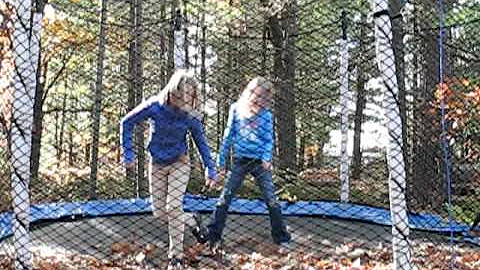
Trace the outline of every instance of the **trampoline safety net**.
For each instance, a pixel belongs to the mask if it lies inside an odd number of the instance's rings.
[[[480,269],[480,2],[476,0],[328,0],[160,0],[1,0],[0,11],[0,269]]]

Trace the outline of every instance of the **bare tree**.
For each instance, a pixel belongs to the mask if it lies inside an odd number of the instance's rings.
[[[361,139],[361,133],[363,121],[365,117],[363,112],[365,108],[366,104],[366,93],[365,86],[366,82],[365,69],[365,65],[363,62],[366,57],[365,48],[365,43],[363,38],[361,38],[365,36],[366,25],[362,25],[360,31],[360,36],[359,53],[357,59],[360,59],[357,63],[357,71],[356,86],[357,90],[356,101],[356,105],[354,119],[354,127],[353,148],[353,152],[352,169],[351,174],[353,179],[359,179],[361,171],[362,162]],[[366,21],[366,14],[362,13],[361,21]]]
[[[102,101],[104,66],[106,39],[106,30],[107,4],[107,0],[102,0],[101,4],[100,27],[98,39],[97,67],[96,74],[96,81],[94,87],[94,93],[95,99],[92,114],[93,121],[92,128],[92,136],[91,153],[90,166],[91,170],[90,175],[90,186],[89,193],[90,199],[96,199],[98,161],[98,156],[99,134]]]

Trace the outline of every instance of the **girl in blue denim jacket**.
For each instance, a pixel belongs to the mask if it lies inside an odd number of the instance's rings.
[[[250,81],[238,100],[230,106],[228,121],[217,162],[221,174],[225,174],[225,157],[230,149],[233,149],[233,162],[230,174],[226,181],[210,222],[207,227],[207,235],[203,237],[196,237],[200,240],[207,241],[211,249],[216,249],[220,242],[223,230],[226,222],[228,209],[236,193],[242,184],[247,174],[251,174],[262,192],[264,200],[268,208],[271,224],[271,234],[274,242],[281,246],[287,245],[291,238],[287,230],[281,213],[281,209],[275,195],[275,190],[272,179],[272,168],[273,130],[273,117],[270,108],[273,86],[269,81],[261,77],[257,77]]]

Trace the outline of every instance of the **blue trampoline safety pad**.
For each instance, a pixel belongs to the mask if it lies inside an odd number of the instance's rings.
[[[86,217],[99,217],[113,215],[129,215],[151,213],[152,207],[150,199],[125,199],[121,200],[103,200],[83,202],[61,203],[51,203],[31,206],[31,223],[48,220],[53,221],[59,219],[72,219]],[[300,201],[293,203],[281,201],[282,213],[286,216],[302,216],[336,218],[346,219],[373,223],[386,226],[391,225],[390,211],[386,209],[354,204],[324,201]],[[453,221],[450,225],[446,220],[437,215],[425,214],[409,214],[409,220],[410,228],[434,232],[466,232],[470,229],[468,225]],[[269,213],[265,204],[260,200],[234,199],[228,212],[238,214],[250,214],[265,215]],[[202,196],[186,194],[183,203],[185,212],[210,212],[214,210],[218,198],[209,198]],[[0,240],[12,235],[12,212],[0,213]]]

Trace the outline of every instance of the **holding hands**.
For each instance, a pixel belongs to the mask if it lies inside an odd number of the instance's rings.
[[[216,185],[216,180],[212,179],[207,177],[205,180],[205,184],[206,188],[210,189],[215,187]]]
[[[210,176],[207,169],[206,171],[205,169],[205,188],[207,189],[211,189],[215,188],[217,181],[217,180],[219,176],[217,174],[217,179],[214,178]]]

